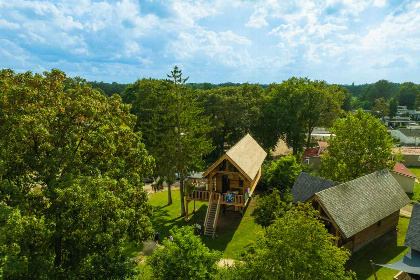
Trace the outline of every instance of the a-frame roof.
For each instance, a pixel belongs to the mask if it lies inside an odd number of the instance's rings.
[[[267,154],[261,147],[252,137],[252,136],[248,134],[245,136],[231,148],[217,161],[209,168],[204,172],[203,177],[208,176],[210,172],[220,164],[224,159],[228,159],[248,180],[252,181],[256,176]]]
[[[315,194],[316,199],[332,219],[346,238],[348,238],[397,211],[410,202],[410,201],[402,188],[386,168],[384,169],[322,191]]]

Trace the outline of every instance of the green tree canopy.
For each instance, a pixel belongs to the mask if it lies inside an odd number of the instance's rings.
[[[213,128],[210,134],[214,146],[216,147],[214,157],[219,158],[224,152],[224,144],[233,145],[237,142],[247,133],[254,129],[256,123],[254,122],[259,118],[260,110],[260,105],[264,92],[261,86],[248,84],[244,84],[240,86],[230,87],[220,87],[209,90],[198,92],[198,98],[203,106],[205,115],[210,118]]]
[[[158,248],[151,257],[147,259],[147,263],[152,267],[153,276],[157,279],[178,279],[182,280],[187,279],[212,279],[212,277],[217,271],[217,262],[220,258],[220,253],[209,249],[201,242],[201,238],[193,234],[193,227],[186,226],[184,227],[175,229],[170,231],[170,232],[173,237],[173,242],[169,242],[168,240],[163,241],[163,247]]]
[[[303,150],[304,145],[309,146],[312,131],[317,126],[329,127],[342,111],[341,109],[345,96],[339,86],[333,85],[329,86],[323,81],[312,81],[306,78],[292,78],[280,84],[272,84],[267,87],[267,96],[262,108],[262,116],[260,122],[259,129],[254,133],[266,149],[273,149],[280,137],[285,140],[287,145],[293,148],[293,154]]]
[[[330,131],[336,135],[329,140],[328,152],[322,155],[322,163],[321,172],[324,177],[335,181],[342,182],[348,181],[384,168],[392,168],[395,164],[399,157],[394,155],[392,151],[393,143],[391,136],[388,135],[386,127],[377,119],[374,116],[359,109],[356,113],[347,115],[344,119],[336,120]]]
[[[380,119],[383,119],[384,117],[389,115],[389,111],[390,107],[387,101],[382,97],[380,98],[375,100],[374,105],[372,108],[372,114],[376,117]]]
[[[258,198],[256,207],[252,215],[254,216],[255,222],[265,228],[272,224],[276,219],[282,217],[286,211],[290,209],[293,198],[290,192],[282,194],[278,189],[273,189],[270,194],[265,195]]]
[[[356,279],[353,272],[345,270],[345,264],[349,257],[349,252],[342,248],[338,248],[335,244],[335,237],[328,233],[324,225],[317,217],[317,213],[310,204],[301,205],[286,213],[283,217],[276,220],[272,225],[268,227],[266,233],[258,238],[254,248],[247,253],[244,258],[244,263],[238,263],[233,267],[223,269],[219,277],[224,280],[243,279],[277,279],[281,280],[298,279]]]
[[[123,279],[130,275],[132,270],[131,261],[122,254],[122,246],[126,239],[138,243],[151,235],[151,208],[147,202],[147,194],[142,188],[142,178],[152,170],[153,160],[146,152],[139,133],[134,133],[135,117],[129,113],[129,106],[122,103],[119,96],[106,97],[83,83],[73,82],[64,90],[65,74],[57,69],[42,75],[29,73],[17,74],[10,70],[2,70],[0,74],[0,142],[1,146],[0,189],[0,261],[2,265],[2,276],[6,279],[51,279],[106,278],[110,275]]]
[[[414,109],[416,108],[415,103],[416,99],[420,94],[420,85],[415,84],[411,82],[407,82],[402,84],[401,84],[398,90],[397,94],[398,98],[398,102],[400,106],[407,106],[408,109]]]
[[[399,84],[392,83],[386,80],[380,80],[364,88],[359,99],[359,101],[364,109],[371,109],[374,104],[375,100],[376,100],[382,97],[386,100],[388,100],[394,97],[397,91]]]
[[[263,164],[262,175],[259,184],[262,188],[267,189],[277,189],[284,193],[288,192],[292,187],[294,183],[300,172],[308,170],[308,166],[302,161],[301,154],[295,155],[297,156],[291,155],[285,156],[273,161],[269,161]]]

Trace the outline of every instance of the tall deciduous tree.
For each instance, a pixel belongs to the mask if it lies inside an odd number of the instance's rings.
[[[277,279],[281,280],[296,279],[355,279],[354,273],[345,269],[345,264],[349,257],[349,252],[342,248],[338,248],[335,244],[335,237],[328,233],[324,225],[318,218],[317,213],[310,204],[303,204],[292,210],[287,212],[283,217],[276,220],[272,225],[268,227],[266,233],[258,239],[257,243],[253,249],[244,256],[244,263],[237,262],[234,267],[227,268],[219,274],[219,279],[227,280],[240,279]]]
[[[173,243],[166,240],[163,243],[164,247],[158,248],[154,253],[147,261],[151,266],[153,274],[156,279],[181,279],[212,279],[212,277],[217,271],[217,262],[220,258],[220,254],[218,252],[211,250],[203,244],[199,236],[194,235],[192,227],[184,227],[172,230],[170,232],[173,237]]]
[[[380,119],[383,119],[384,117],[389,115],[389,107],[390,107],[387,101],[382,97],[380,98],[375,100],[374,105],[372,108],[372,112],[374,116]]]
[[[397,115],[398,109],[398,100],[396,98],[392,98],[389,103],[389,116],[391,119],[395,117]]]
[[[401,84],[399,88],[396,96],[398,97],[398,102],[400,106],[407,106],[408,109],[415,109],[415,102],[417,98],[420,94],[420,85],[415,84],[411,82],[406,82],[402,84]]]
[[[210,134],[213,141],[213,145],[216,146],[215,153],[215,157],[220,157],[224,152],[224,144],[232,145],[239,141],[245,134],[251,132],[255,125],[255,120],[259,119],[260,109],[260,104],[264,92],[261,86],[248,84],[244,84],[240,86],[230,87],[220,87],[204,91],[198,92],[198,98],[202,103],[206,115],[209,116],[212,123],[213,129]]]
[[[393,143],[391,136],[388,135],[386,127],[380,123],[380,121],[370,114],[366,113],[359,109],[356,113],[347,115],[344,119],[337,120],[332,127],[331,132],[336,135],[329,140],[328,152],[322,155],[322,163],[321,172],[324,177],[340,182],[348,181],[384,168],[393,168],[400,155],[394,155],[392,151]]]
[[[43,75],[29,73],[17,74],[9,70],[2,70],[0,74],[0,141],[1,145],[0,190],[0,261],[2,265],[2,276],[6,279],[57,279],[106,278],[110,275],[122,280],[131,275],[132,267],[129,259],[121,252],[126,239],[136,242],[144,240],[151,235],[151,208],[147,202],[147,194],[142,188],[142,178],[153,170],[153,160],[145,150],[140,133],[134,133],[135,117],[129,113],[129,106],[123,104],[118,96],[106,97],[83,83],[69,83],[64,91],[65,74],[57,69]]]
[[[204,116],[203,110],[196,98],[195,92],[184,85],[188,78],[182,78],[182,72],[176,65],[168,77],[171,79],[164,81],[150,80],[142,80],[127,88],[123,95],[124,100],[133,104],[132,111],[138,116],[137,127],[143,131],[146,147],[156,159],[156,174],[166,179],[169,189],[168,196],[170,194],[170,186],[176,172],[180,178],[181,208],[181,216],[185,215],[184,193],[185,195],[184,180],[186,175],[201,168],[203,164],[202,158],[212,151],[211,141],[206,138],[211,128],[208,117]],[[171,202],[170,195],[167,201]]]
[[[334,85],[328,87],[324,81],[311,81],[306,78],[292,78],[280,84],[272,84],[267,89],[267,97],[263,106],[260,127],[255,133],[258,139],[262,142],[266,149],[270,149],[274,148],[279,137],[283,138],[286,142],[288,146],[293,148],[294,154],[302,150],[305,145],[309,146],[312,131],[317,126],[322,126],[329,127],[342,111],[341,109],[345,96],[338,86]]]

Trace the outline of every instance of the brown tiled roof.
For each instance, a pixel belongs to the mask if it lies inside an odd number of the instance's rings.
[[[327,148],[329,146],[328,142],[324,141],[318,141],[319,148],[320,147],[323,149]]]
[[[303,158],[314,157],[319,157],[320,155],[320,151],[319,147],[315,148],[306,148],[306,149],[303,154],[302,156]]]
[[[416,176],[405,167],[406,166],[399,162],[397,162],[393,169],[393,172],[403,175],[413,178],[416,178]]]

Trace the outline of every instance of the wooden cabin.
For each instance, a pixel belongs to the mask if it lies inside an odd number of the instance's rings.
[[[313,205],[319,212],[319,216],[330,233],[338,237],[337,245],[344,246],[353,252],[361,248],[378,237],[392,230],[395,230],[398,223],[400,209],[409,203],[410,201],[402,188],[387,169],[383,169],[348,182],[334,186],[333,183],[328,183],[324,179],[320,180],[324,185],[315,187],[309,183],[305,195],[307,198],[312,191],[313,195],[310,198],[300,202],[311,201]],[[296,186],[305,187],[302,183]],[[319,191],[315,188],[324,189]],[[294,192],[298,193],[296,189]]]
[[[247,205],[251,196],[252,196],[261,175],[261,166],[267,154],[251,136],[248,134],[237,143],[203,173],[202,177],[207,179],[207,190],[195,190],[186,195],[186,210],[188,218],[188,206],[189,202],[194,201],[194,209],[195,207],[195,201],[209,201],[204,227],[204,233],[208,235],[214,235],[217,227],[217,222],[220,212],[221,204],[224,208],[229,207],[236,211],[242,212]]]

